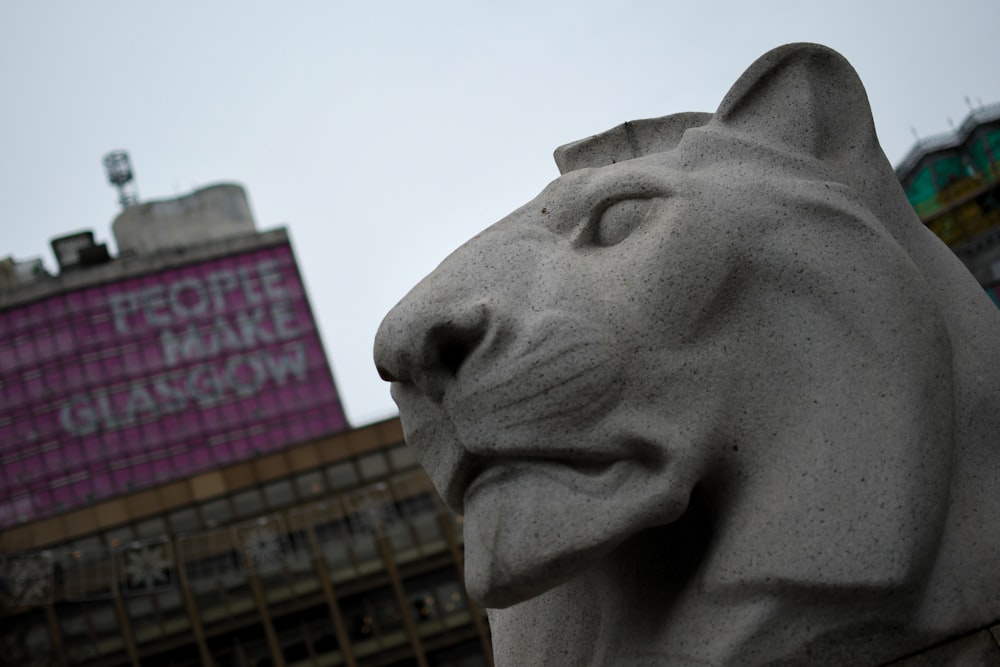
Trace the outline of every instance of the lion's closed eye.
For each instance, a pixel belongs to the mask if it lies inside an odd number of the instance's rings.
[[[582,239],[583,243],[605,247],[615,245],[626,239],[648,219],[657,205],[663,199],[656,197],[651,198],[631,198],[620,200],[598,211],[591,224],[587,238]]]

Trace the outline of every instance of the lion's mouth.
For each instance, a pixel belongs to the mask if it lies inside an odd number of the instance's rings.
[[[543,456],[525,456],[482,459],[472,466],[462,480],[457,485],[455,496],[461,499],[463,508],[483,490],[492,486],[501,486],[512,479],[533,476],[546,478],[588,496],[607,495],[607,478],[627,462],[620,458],[570,458]]]

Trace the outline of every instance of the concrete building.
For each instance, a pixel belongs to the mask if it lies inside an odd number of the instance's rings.
[[[973,109],[955,130],[918,141],[895,170],[911,203],[924,223],[954,251],[999,305],[997,287],[1000,283],[1000,103]]]
[[[85,231],[52,241],[61,272],[49,276],[39,260],[0,262],[0,633],[0,665],[451,665],[469,667],[489,664],[489,636],[484,614],[469,601],[463,587],[460,519],[448,515],[402,441],[398,419],[355,429],[347,424],[287,235],[283,229],[257,232],[243,188],[226,183],[173,200],[129,205],[113,224],[120,255],[114,258]]]
[[[128,207],[113,221],[112,226],[119,252],[125,256],[133,254],[146,255],[170,248],[188,247],[207,242],[255,232],[256,228],[244,189],[237,184],[215,184],[178,198],[144,202]]]
[[[58,277],[20,269],[32,263],[14,263],[7,289],[0,291],[0,380],[4,387],[0,417],[0,528],[213,468],[345,429],[347,425],[289,240],[283,229],[257,233],[241,187],[224,185],[204,189],[174,202],[155,202],[126,209],[113,224],[120,244],[128,249],[113,261],[104,245],[95,244],[92,231],[77,232],[52,241],[60,269]]]

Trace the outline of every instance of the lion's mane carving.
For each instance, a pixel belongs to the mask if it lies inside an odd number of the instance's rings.
[[[499,664],[873,664],[1000,619],[1000,315],[955,257],[923,227],[910,208],[878,144],[864,88],[848,62],[827,48],[798,43],[765,54],[737,81],[714,114],[688,113],[626,124],[556,151],[562,175],[533,200],[458,249],[386,316],[375,341],[376,362],[400,408],[405,433],[447,504],[464,514],[467,588],[488,608]]]

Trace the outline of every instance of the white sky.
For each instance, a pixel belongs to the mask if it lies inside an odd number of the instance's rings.
[[[866,84],[882,146],[895,165],[913,144],[912,126],[924,137],[960,123],[969,110],[964,99],[1000,102],[996,40],[1000,3],[996,0],[853,0],[744,2],[715,0],[550,2],[517,0],[411,2],[263,1],[141,2],[7,0],[0,6],[0,254],[22,259],[41,255],[54,268],[49,239],[79,229],[94,229],[99,242],[113,242],[109,224],[117,213],[117,193],[106,182],[100,158],[112,148],[129,150],[142,200],[172,197],[217,181],[244,183],[260,228],[288,225],[349,420],[358,426],[396,413],[371,361],[372,339],[383,314],[454,247],[533,196],[558,174],[550,155],[555,147],[629,120],[684,111],[713,111],[731,84],[755,58],[783,42],[814,41],[836,48],[851,61]]]

